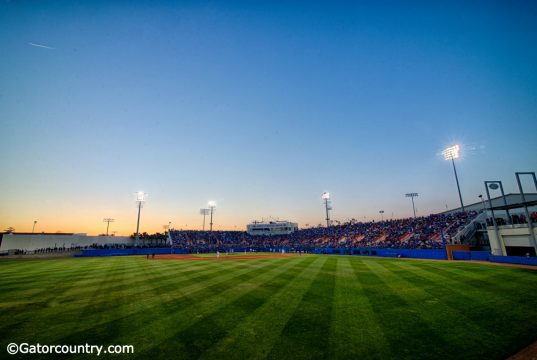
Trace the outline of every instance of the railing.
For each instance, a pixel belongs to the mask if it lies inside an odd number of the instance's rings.
[[[461,240],[462,237],[466,242],[473,237],[477,231],[477,227],[476,224],[481,222],[485,222],[487,217],[487,213],[481,213],[477,216],[468,224],[455,234],[452,238],[452,243],[459,244],[464,243]]]

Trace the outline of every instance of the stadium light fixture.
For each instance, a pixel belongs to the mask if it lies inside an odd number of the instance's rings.
[[[208,216],[210,209],[206,208],[202,208],[201,210],[200,208],[200,215],[203,215],[203,220],[202,231],[204,231],[205,223],[205,218],[207,214]]]
[[[103,222],[107,222],[107,225],[106,236],[110,235],[109,234],[109,228],[110,222],[114,222],[115,219],[109,218],[105,218],[104,217]]]
[[[455,159],[459,158],[460,149],[459,145],[455,145],[445,149],[442,153],[446,161],[447,160]]]
[[[322,197],[323,201],[324,200],[326,215],[326,219],[327,227],[331,226],[330,225],[330,220],[329,211],[332,210],[330,198],[330,193],[328,192],[323,192]]]
[[[460,149],[459,145],[453,145],[453,146],[446,148],[442,153],[444,157],[445,160],[451,160],[453,167],[456,182],[458,191],[459,198],[461,206],[461,210],[464,212],[465,210],[462,198],[459,182],[455,165],[454,159],[459,159]]]
[[[142,191],[140,191],[136,193],[136,201],[138,208],[137,226],[135,238],[135,245],[138,245],[139,241],[139,231],[140,217],[141,209],[143,204],[146,200],[148,194]]]
[[[410,197],[412,200],[412,204],[413,208],[414,218],[416,218],[416,214],[414,201],[414,197],[418,197],[420,195],[417,193],[409,193],[405,194],[406,197]]]
[[[208,204],[209,209],[210,213],[210,230],[212,233],[213,225],[213,214],[215,210],[216,206],[216,202],[214,201],[209,201]]]

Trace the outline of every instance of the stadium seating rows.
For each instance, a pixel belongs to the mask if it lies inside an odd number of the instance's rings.
[[[476,212],[430,215],[426,217],[411,218],[364,223],[354,221],[334,226],[301,229],[289,235],[281,236],[254,236],[242,231],[210,231],[176,230],[169,231],[173,247],[184,249],[206,249],[244,247],[260,247],[265,248],[290,247],[299,249],[328,248],[338,247],[343,248],[363,247],[378,248],[404,248],[427,249],[443,248],[442,232],[447,242],[460,230],[476,217]]]

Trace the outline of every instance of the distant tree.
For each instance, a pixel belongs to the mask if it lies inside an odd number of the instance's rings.
[[[6,233],[13,233],[15,230],[15,228],[14,228],[10,226],[11,227],[9,227],[3,231]]]

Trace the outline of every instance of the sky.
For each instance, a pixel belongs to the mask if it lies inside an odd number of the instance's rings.
[[[476,203],[486,180],[502,180],[506,192],[518,192],[514,171],[537,171],[537,3],[531,1],[435,2],[243,1],[128,2],[110,1],[0,1],[0,227],[30,232],[36,220],[36,231],[98,234],[107,231],[103,218],[115,218],[109,229],[125,236],[136,231],[136,191],[149,193],[141,213],[140,231],[155,232],[170,222],[175,229],[201,229],[203,219],[199,212],[211,199],[217,202],[213,229],[242,230],[251,220],[274,219],[295,221],[302,227],[324,223],[323,191],[331,192],[333,220],[380,221],[380,209],[386,218],[412,217],[412,203],[404,194],[417,191],[416,209],[419,216],[458,207],[459,201],[452,165],[440,155],[445,147],[459,143],[462,155],[456,162],[464,203]],[[525,191],[536,191],[525,179]]]

